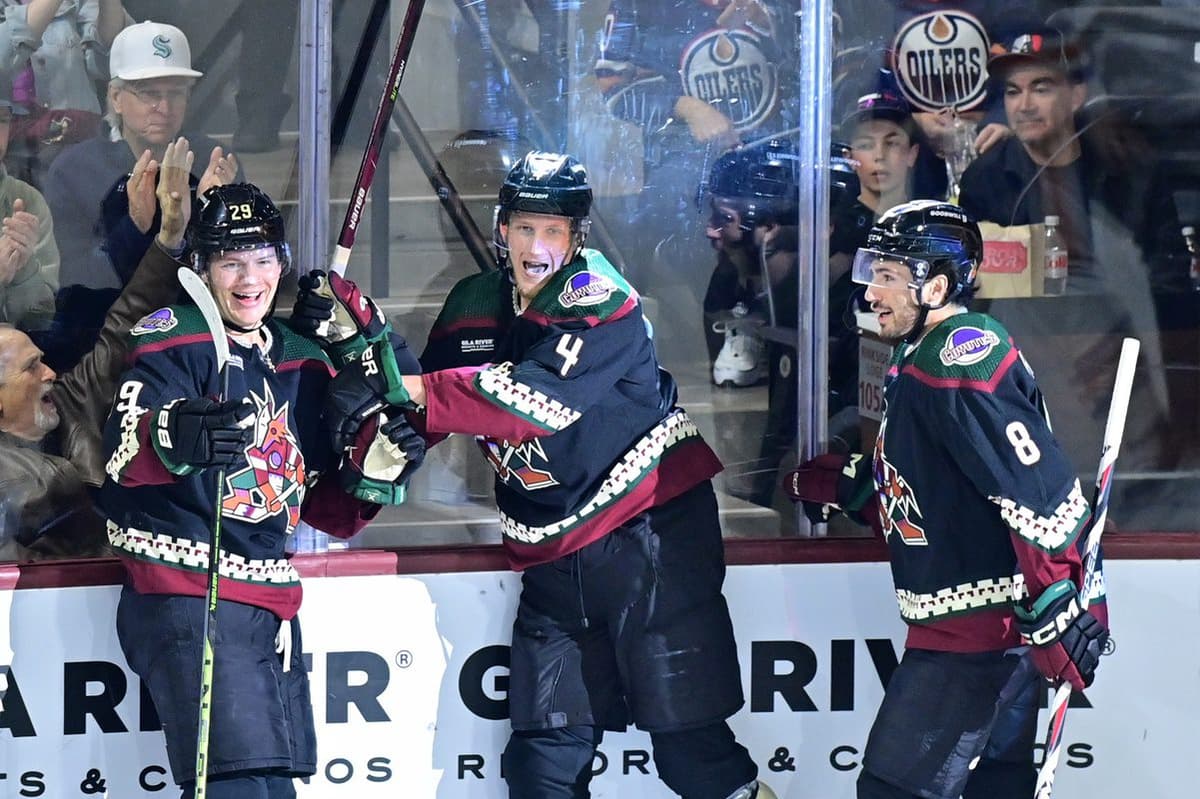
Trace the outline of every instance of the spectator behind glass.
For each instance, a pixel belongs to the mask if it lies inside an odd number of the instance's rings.
[[[691,212],[697,189],[718,157],[733,146],[794,127],[799,106],[793,97],[797,3],[793,0],[753,0],[730,4],[700,3],[693,0],[621,0],[612,4],[600,35],[594,73],[608,109],[616,117],[641,127],[641,150],[612,154],[620,161],[613,169],[633,176],[641,166],[643,187],[627,220],[631,229],[622,233],[623,249],[635,283],[648,294],[655,294],[664,282],[697,283],[701,278],[690,270],[702,262],[697,253],[674,253],[655,265],[651,255],[667,235],[683,233],[690,243],[698,241]],[[756,76],[755,80],[727,81],[731,74]]]
[[[1087,94],[1084,56],[1056,31],[1043,29],[1020,35],[1006,42],[988,62],[992,80],[1003,84],[1005,110],[1015,135],[977,158],[964,173],[959,203],[971,215],[1006,226],[1042,223],[1047,215],[1058,215],[1069,255],[1066,297],[1046,300],[996,300],[989,311],[1025,344],[1022,349],[1051,404],[1071,409],[1054,417],[1054,432],[1081,474],[1087,476],[1104,429],[1107,389],[1098,387],[1115,372],[1122,335],[1136,335],[1143,343],[1132,405],[1140,410],[1128,419],[1122,461],[1127,472],[1170,470],[1178,457],[1173,440],[1159,327],[1161,309],[1152,292],[1183,246],[1176,209],[1163,174],[1146,147],[1132,137],[1112,108],[1083,109]],[[1175,505],[1166,495],[1172,488],[1156,481],[1131,481],[1114,487],[1113,505],[1148,513]]]
[[[230,36],[238,38],[236,75],[237,79],[236,105],[237,123],[230,147],[237,153],[264,152],[279,148],[279,127],[293,100],[283,90],[289,79],[300,5],[299,0],[257,0],[227,4],[228,13],[214,16],[208,4],[191,2],[165,2],[161,0],[124,0],[123,5],[136,19],[153,18],[191,32],[194,39],[204,41],[203,32],[228,24],[231,28]],[[202,48],[193,64],[199,71],[218,72],[218,63],[228,64],[232,57],[232,48]],[[349,3],[339,2],[335,4],[333,24],[339,36],[355,26],[340,18]],[[334,58],[341,54],[340,37],[334,44]],[[334,76],[336,85],[337,67],[335,63]]]
[[[861,189],[857,200],[877,217],[887,210],[911,199],[911,173],[918,156],[919,145],[915,139],[916,128],[907,103],[898,93],[884,91],[860,97],[856,110],[841,124],[842,138],[850,144],[852,158],[858,162],[857,170]]]
[[[190,46],[182,31],[172,26],[146,21],[123,29],[112,44],[106,120],[112,130],[65,150],[51,168],[44,191],[57,224],[56,234],[62,261],[57,317],[51,337],[42,344],[49,362],[60,371],[76,362],[102,322],[103,316],[146,251],[158,229],[153,180],[138,183],[127,177],[142,163],[145,174],[153,179],[167,144],[178,136],[186,113],[190,88],[201,74],[191,68]],[[189,135],[196,155],[194,169],[207,165],[199,178],[192,176],[193,192],[242,179],[235,156],[226,154],[213,138]],[[140,185],[139,191],[131,191],[127,185]]]
[[[50,163],[65,146],[87,139],[100,129],[101,110],[95,82],[108,80],[108,51],[117,33],[132,20],[126,15],[119,0],[0,0],[0,71],[14,76],[14,98],[28,113],[15,124],[11,136],[8,166],[12,173],[36,185],[42,185]]]
[[[9,323],[33,330],[42,329],[48,326],[54,313],[54,292],[58,281],[59,255],[53,232],[52,218],[45,199],[37,189],[25,182],[8,174],[3,162],[16,110],[9,95],[11,85],[7,78],[0,76],[0,215],[3,219],[0,235],[0,322]]]
[[[134,321],[173,300],[177,291],[175,272],[180,265],[167,252],[180,249],[190,207],[187,192],[188,141],[181,139],[165,153],[158,197],[166,211],[162,228],[133,277],[111,309],[94,347],[76,367],[56,381],[56,372],[42,361],[42,352],[27,335],[7,325],[0,326],[0,559],[95,555],[106,551],[106,536],[101,518],[93,512],[89,489],[98,487],[103,479],[101,428],[115,393],[116,381],[124,367],[128,332]]]
[[[1002,84],[1007,120],[1016,135],[981,155],[963,174],[960,205],[975,217],[1007,226],[1042,223],[1047,215],[1058,215],[1070,258],[1068,293],[1099,293],[1106,287],[1118,290],[1129,264],[1111,259],[1101,237],[1132,238],[1141,252],[1143,270],[1170,269],[1170,254],[1182,246],[1174,203],[1161,174],[1147,157],[1119,138],[1116,116],[1103,112],[1087,118],[1079,114],[1087,97],[1082,54],[1065,42],[1057,30],[1044,30],[1019,35],[994,49],[988,67],[992,80]]]

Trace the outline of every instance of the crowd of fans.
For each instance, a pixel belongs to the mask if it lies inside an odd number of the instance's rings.
[[[1121,108],[1093,102],[1087,42],[1052,24],[1063,3],[1006,3],[1003,15],[980,3],[847,0],[835,4],[834,117],[839,194],[831,198],[828,273],[831,433],[848,449],[869,449],[871,442],[858,440],[856,298],[847,275],[853,254],[878,216],[908,199],[950,199],[979,220],[1006,226],[1036,225],[1057,215],[1070,257],[1066,296],[1085,299],[1049,314],[1035,303],[1006,303],[990,309],[1034,349],[1045,340],[1047,362],[1066,364],[1043,379],[1048,394],[1079,404],[1058,431],[1082,471],[1098,436],[1094,377],[1111,371],[1114,334],[1156,328],[1153,296],[1190,290],[1182,225],[1168,172]],[[102,473],[60,458],[71,453],[55,432],[55,375],[74,374],[104,335],[107,313],[131,282],[159,230],[156,182],[166,146],[186,134],[193,157],[191,192],[246,178],[235,154],[212,138],[186,129],[191,91],[200,79],[185,32],[170,24],[134,20],[140,6],[118,0],[5,0],[0,3],[0,421],[0,558],[31,556],[19,543],[35,530],[76,517]],[[800,183],[794,145],[802,98],[796,96],[800,2],[761,0],[700,4],[656,4],[620,1],[605,5],[607,16],[595,43],[594,84],[610,114],[640,130],[639,151],[613,161],[638,172],[641,190],[627,217],[615,221],[632,282],[647,295],[694,292],[701,310],[712,382],[719,386],[769,385],[768,421],[759,454],[730,491],[761,505],[778,501],[777,469],[795,442],[799,272],[795,212]],[[239,114],[260,116],[240,127],[231,149],[257,151],[278,145],[278,122],[290,103],[279,80],[249,82],[236,96]],[[58,470],[75,482],[54,508],[29,515],[14,468],[34,454],[45,455],[37,481]],[[976,32],[987,49],[938,74],[942,86],[921,82],[921,48],[955,35],[967,50]],[[1159,378],[1139,433],[1146,440],[1166,441],[1167,390]],[[289,39],[296,20],[283,4],[278,21]],[[1156,451],[1144,459],[1159,469],[1172,467],[1169,455]],[[254,64],[256,50],[242,44],[242,64]],[[1150,368],[1162,367],[1150,346]],[[667,320],[679,310],[664,302]]]

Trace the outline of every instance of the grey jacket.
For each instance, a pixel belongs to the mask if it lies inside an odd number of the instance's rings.
[[[22,199],[26,211],[35,215],[40,221],[38,240],[30,259],[7,285],[0,285],[0,322],[7,322],[25,329],[41,329],[48,326],[55,313],[55,299],[60,261],[51,212],[43,195],[30,184],[9,175],[0,163],[0,219],[12,214],[15,200]]]

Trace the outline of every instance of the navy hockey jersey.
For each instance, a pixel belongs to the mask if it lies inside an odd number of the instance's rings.
[[[514,309],[514,288],[505,271],[468,276],[453,288],[433,328],[421,359],[427,393],[426,432],[432,436],[456,433],[476,435],[483,454],[496,472],[495,488],[505,546],[512,567],[518,570],[564,556],[599,538],[638,513],[665,502],[721,471],[720,463],[685,412],[674,406],[673,384],[666,372],[661,373],[638,295],[598,251],[588,250],[550,277],[531,304],[518,317]]]
[[[150,423],[155,410],[179,398],[217,397],[220,389],[212,335],[195,306],[161,308],[131,328],[130,367],[123,377],[104,434],[107,479],[101,491],[101,505],[107,517],[110,542],[124,562],[133,588],[140,592],[204,596],[207,589],[206,574],[218,487],[222,510],[219,592],[222,598],[262,607],[285,619],[293,617],[301,602],[300,579],[284,551],[285,538],[301,519],[333,535],[347,538],[362,528],[380,507],[356,500],[342,490],[335,475],[317,482],[319,475],[338,467],[321,416],[332,365],[320,348],[274,318],[265,325],[271,341],[263,348],[247,348],[230,339],[231,352],[242,366],[230,370],[229,398],[249,398],[255,407],[254,436],[243,457],[226,469],[224,484],[216,487],[217,469],[168,471],[150,439]]]
[[[951,316],[929,331],[916,346],[898,346],[885,381],[883,419],[875,448],[874,478],[883,533],[888,543],[900,614],[909,625],[908,646],[935,650],[979,651],[1003,649],[1020,643],[1011,608],[1014,601],[1037,596],[1049,585],[1064,578],[1081,585],[1080,535],[1090,518],[1089,504],[1082,494],[1076,474],[1054,438],[1034,376],[1004,328],[993,318],[973,312]],[[1103,579],[1096,579],[1094,598],[1103,595]]]
[[[672,1],[620,0],[610,7],[601,34],[595,72],[600,77],[627,73],[636,76],[610,93],[607,103],[616,116],[636,122],[649,130],[657,130],[670,120],[675,99],[684,94],[713,105],[728,117],[740,134],[791,128],[798,110],[795,103],[784,100],[792,95],[794,81],[796,23],[792,6],[799,3],[751,2],[748,14],[723,27],[718,21],[729,4],[720,0],[676,0]]]

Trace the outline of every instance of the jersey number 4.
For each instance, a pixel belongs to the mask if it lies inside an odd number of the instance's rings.
[[[563,358],[563,362],[559,369],[560,376],[565,377],[570,369],[579,362],[579,354],[583,345],[583,340],[571,334],[563,334],[556,346],[555,352]]]

